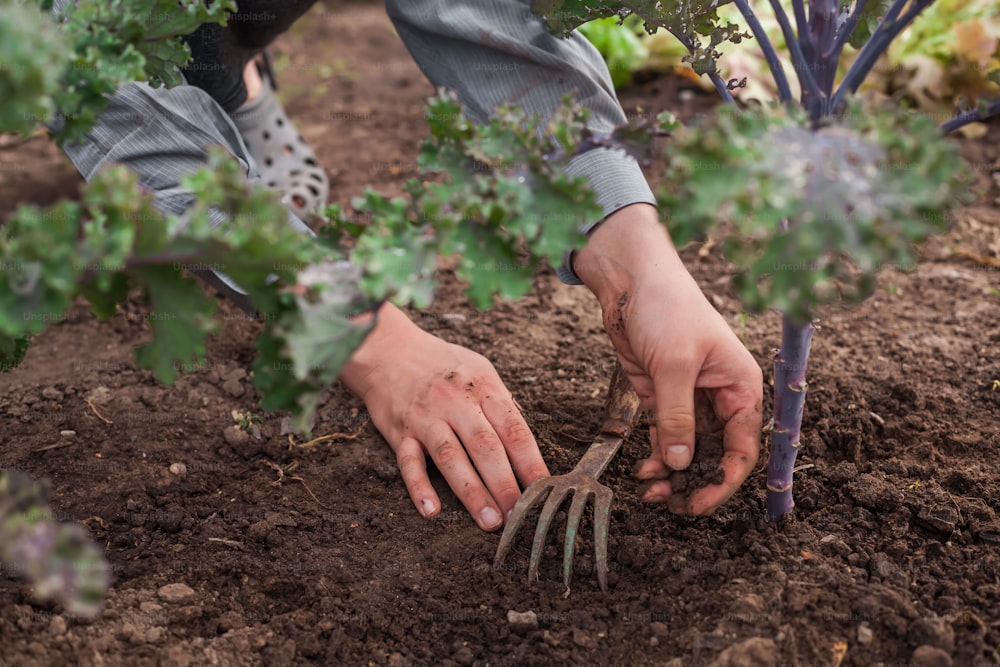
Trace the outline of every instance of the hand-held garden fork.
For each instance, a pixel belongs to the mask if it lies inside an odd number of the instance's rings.
[[[621,365],[617,363],[611,378],[606,406],[606,417],[600,433],[573,470],[567,474],[538,479],[528,486],[512,510],[499,544],[494,561],[494,569],[500,567],[509,551],[516,533],[531,507],[548,495],[537,524],[529,564],[528,578],[529,584],[537,578],[539,565],[550,523],[569,492],[575,492],[568,516],[563,565],[564,582],[568,594],[578,527],[588,499],[594,497],[594,523],[595,567],[602,591],[607,592],[607,554],[608,532],[613,491],[597,480],[633,429],[639,410],[639,399]]]

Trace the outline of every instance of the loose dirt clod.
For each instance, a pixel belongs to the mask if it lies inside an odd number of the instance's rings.
[[[913,652],[910,662],[914,667],[952,667],[952,660],[948,653],[936,647],[924,645],[919,647]]]
[[[712,664],[712,667],[762,667],[775,664],[778,654],[774,640],[757,637],[753,637],[730,646],[724,650]]]
[[[248,433],[236,425],[230,425],[224,431],[223,436],[227,443],[234,447],[244,444],[249,441],[250,437]]]
[[[693,459],[689,467],[681,471],[675,471],[668,478],[672,488],[673,494],[689,495],[696,490],[721,483],[724,478],[724,472],[719,466],[724,452],[722,435],[699,434],[696,439],[696,445]]]
[[[530,610],[525,612],[518,612],[514,610],[509,610],[507,614],[508,625],[513,632],[523,635],[530,631],[538,628],[538,621],[536,613]]]
[[[172,583],[163,586],[158,590],[157,594],[160,599],[166,602],[173,603],[178,603],[187,601],[191,599],[195,596],[195,592],[189,585],[182,583]]]

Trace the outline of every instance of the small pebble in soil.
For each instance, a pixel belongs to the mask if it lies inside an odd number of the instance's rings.
[[[713,667],[753,667],[776,664],[778,656],[777,647],[773,640],[759,637],[753,637],[727,647],[712,664]]]
[[[247,443],[250,438],[249,434],[237,425],[231,425],[224,430],[224,438],[227,443],[234,447]]]
[[[47,387],[42,390],[42,397],[48,400],[61,401],[64,396],[62,392],[57,389],[53,387]]]
[[[224,382],[222,386],[223,391],[231,397],[236,398],[242,397],[245,393],[245,389],[243,385],[239,380],[233,379],[229,379]]]
[[[869,564],[869,570],[874,579],[889,579],[895,572],[897,568],[886,554],[881,552],[878,552],[873,555]]]
[[[961,518],[956,510],[951,505],[939,505],[931,508],[922,508],[918,514],[917,518],[917,522],[926,527],[946,535],[953,532]]]
[[[169,472],[173,474],[178,476],[183,475],[187,473],[187,469],[186,464],[179,462],[174,462],[169,467]]]
[[[589,649],[597,649],[597,642],[595,638],[586,631],[582,629],[574,627],[572,633],[573,643],[582,648]]]
[[[538,628],[538,620],[537,615],[534,611],[518,612],[510,609],[507,613],[507,620],[511,631],[521,634],[525,634],[530,631]]]
[[[194,598],[195,592],[191,587],[183,583],[172,583],[163,586],[158,590],[157,594],[160,599],[169,603],[175,603],[184,602]]]
[[[64,430],[60,431],[60,436],[65,437],[73,437],[76,435],[76,431],[72,430]]]
[[[873,639],[873,631],[865,622],[859,625],[857,632],[857,639],[860,644],[865,645],[870,644]]]
[[[61,636],[66,632],[67,626],[66,620],[61,615],[56,615],[51,619],[49,627],[49,632],[56,636]]]

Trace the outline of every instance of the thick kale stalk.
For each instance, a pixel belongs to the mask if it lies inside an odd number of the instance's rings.
[[[792,491],[794,465],[799,450],[801,426],[805,398],[807,390],[806,369],[813,334],[815,327],[810,323],[798,324],[785,315],[782,328],[782,344],[777,353],[774,365],[774,419],[771,440],[771,452],[767,466],[767,511],[770,519],[775,522],[794,507]]]

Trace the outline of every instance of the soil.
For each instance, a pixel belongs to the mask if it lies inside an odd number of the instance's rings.
[[[0,576],[0,664],[37,665],[472,665],[628,664],[633,665],[745,665],[1000,664],[1000,270],[1000,124],[963,148],[978,177],[979,201],[958,215],[950,233],[929,243],[912,272],[883,271],[875,295],[861,306],[824,309],[811,360],[794,514],[776,526],[764,520],[764,456],[743,488],[711,517],[690,519],[639,502],[631,467],[649,449],[639,428],[601,478],[615,493],[610,530],[610,592],[602,595],[594,574],[589,528],[581,529],[571,595],[564,597],[558,520],[535,583],[525,582],[531,531],[520,537],[502,570],[490,567],[500,535],[479,531],[438,475],[435,480],[445,507],[435,520],[422,519],[412,507],[390,450],[369,422],[362,402],[335,385],[321,409],[314,433],[343,435],[305,448],[281,435],[282,415],[263,414],[248,375],[259,325],[223,302],[206,363],[168,388],[134,365],[132,349],[150,336],[142,305],[131,303],[112,319],[99,323],[81,303],[37,337],[23,366],[0,377],[0,464],[49,480],[58,517],[87,524],[113,566],[114,582],[104,611],[95,621],[74,620],[57,606],[34,603],[25,583]],[[417,145],[425,133],[423,102],[433,91],[398,41],[378,2],[321,5],[275,46],[282,97],[331,175],[335,200],[345,205],[367,185],[395,193],[416,173]],[[613,356],[596,303],[585,289],[563,286],[549,269],[539,273],[531,296],[479,313],[445,268],[438,300],[430,310],[411,314],[425,329],[490,357],[521,404],[553,473],[569,472],[597,430]],[[76,194],[80,181],[46,138],[0,142],[0,212],[24,201],[44,203]],[[770,375],[771,351],[779,339],[778,315],[744,316],[731,288],[731,271],[716,250],[704,245],[684,249],[685,260],[704,290]],[[632,115],[670,108],[687,117],[714,102],[675,78],[657,78],[621,91],[623,104]],[[232,411],[256,415],[255,434],[239,438]],[[510,611],[535,613],[534,620],[507,621]]]
[[[720,435],[708,434],[697,434],[694,456],[691,463],[686,469],[672,472],[668,477],[673,495],[684,496],[690,496],[694,491],[708,486],[720,484],[724,481],[724,472],[720,466],[724,452],[723,439]]]

